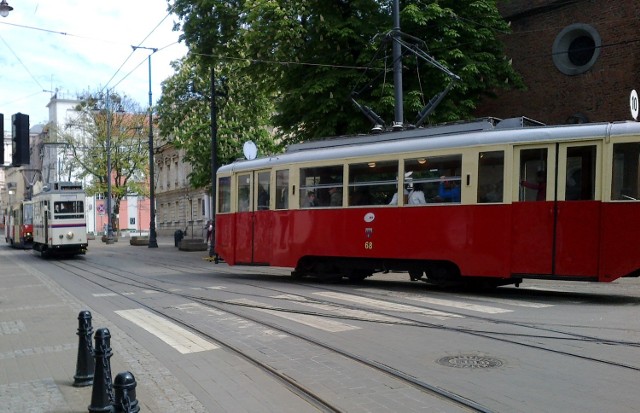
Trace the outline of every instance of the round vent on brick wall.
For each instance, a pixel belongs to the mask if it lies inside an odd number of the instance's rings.
[[[583,73],[590,69],[594,65],[600,54],[601,40],[600,36],[594,28],[586,24],[577,23],[564,28],[557,36],[554,42],[552,50],[553,61],[558,70],[567,75],[575,75]]]

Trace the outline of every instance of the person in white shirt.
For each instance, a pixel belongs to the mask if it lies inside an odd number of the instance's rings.
[[[418,184],[414,184],[413,189],[409,192],[407,205],[417,205],[426,204],[427,202],[425,198],[424,192],[421,189],[420,185]]]
[[[388,205],[398,205],[398,192],[395,192],[391,200]],[[405,189],[403,191],[405,199],[406,201],[408,194],[409,196],[409,191]]]

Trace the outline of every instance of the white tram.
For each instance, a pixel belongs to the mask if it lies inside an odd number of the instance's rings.
[[[40,252],[43,256],[54,255],[68,255],[85,254],[88,244],[87,239],[86,220],[84,208],[85,195],[81,183],[63,182],[54,182],[44,187],[41,192],[35,195],[32,200],[33,206],[33,249]]]

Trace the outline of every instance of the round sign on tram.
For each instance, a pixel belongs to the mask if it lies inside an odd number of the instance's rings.
[[[631,91],[630,98],[630,106],[631,114],[634,120],[638,120],[639,110],[638,94],[637,93],[635,89]]]

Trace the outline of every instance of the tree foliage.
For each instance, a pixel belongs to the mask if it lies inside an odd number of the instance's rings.
[[[368,106],[389,123],[393,119],[394,103],[392,73],[391,34],[393,24],[391,16],[393,0],[199,0],[172,0],[172,10],[180,20],[176,27],[183,29],[182,37],[192,53],[201,56],[204,62],[223,68],[233,64],[236,59],[245,59],[250,62],[229,73],[229,78],[251,79],[251,84],[266,96],[273,96],[275,108],[270,122],[279,133],[283,143],[368,131],[371,125],[350,100],[353,92],[357,92],[357,101]],[[509,31],[508,25],[499,14],[495,0],[405,0],[401,3],[401,31],[409,35],[405,40],[425,52],[460,77],[449,94],[427,121],[433,123],[470,118],[480,99],[498,88],[521,87],[522,82],[505,56],[499,37]],[[446,74],[414,56],[405,48],[403,56],[403,66],[405,123],[410,124],[431,97],[444,90],[451,80]]]
[[[111,154],[111,190],[113,201],[113,214],[119,214],[120,203],[123,198],[130,194],[147,195],[147,177],[149,157],[148,137],[148,119],[137,103],[126,96],[113,93],[104,94],[96,92],[85,94],[76,108],[77,116],[75,122],[57,130],[58,140],[65,143],[71,154],[71,162],[80,179],[91,177],[84,191],[90,196],[98,194],[106,195],[108,191],[108,170],[107,153]]]
[[[163,92],[157,110],[161,135],[167,137],[174,146],[185,150],[185,159],[194,167],[188,179],[194,187],[205,187],[211,183],[211,83],[210,68],[204,64],[199,57],[191,55],[174,63],[175,74],[163,83]],[[272,105],[262,92],[254,87],[250,79],[235,73],[242,73],[242,66],[245,62],[238,61],[224,66],[217,66],[219,76],[216,81],[217,133],[216,132],[218,166],[230,162],[241,156],[243,143],[249,140],[254,141],[262,154],[270,154],[279,150],[264,125],[268,124],[268,116],[272,109]]]

